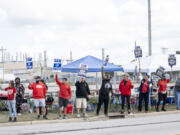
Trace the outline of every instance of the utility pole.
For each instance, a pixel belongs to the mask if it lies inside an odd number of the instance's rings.
[[[70,51],[70,62],[74,61],[71,59],[73,59],[72,56],[72,51]]]
[[[3,74],[3,83],[4,81],[4,51],[6,51],[6,48],[5,50],[2,46],[0,50],[2,54],[2,64],[3,68],[2,66]]]
[[[105,55],[104,48],[102,48],[102,60],[106,59],[105,58]]]
[[[44,67],[47,67],[47,53],[48,52],[44,51]]]
[[[151,38],[152,40],[151,33],[151,0],[148,0],[148,44],[149,52],[149,56],[153,55],[152,54],[152,43]]]

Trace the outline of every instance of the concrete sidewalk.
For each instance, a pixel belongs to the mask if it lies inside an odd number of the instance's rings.
[[[33,125],[38,124],[49,124],[53,123],[51,124],[58,123],[66,123],[83,122],[87,122],[103,120],[108,120],[112,118],[110,117],[106,117],[103,115],[99,115],[101,116],[95,116],[87,118],[74,118],[63,120],[65,119],[61,120],[57,119],[58,120],[40,120],[32,121],[18,122],[12,123],[14,122],[9,123],[11,122],[5,123],[0,123],[0,127],[15,126]],[[171,114],[176,114],[180,113],[180,111],[169,111],[165,112],[157,112],[143,113],[129,114],[131,115],[125,114],[125,118],[133,118],[144,117],[155,116]],[[122,119],[122,116],[121,118],[120,113],[109,113],[109,116],[114,116],[118,119]]]

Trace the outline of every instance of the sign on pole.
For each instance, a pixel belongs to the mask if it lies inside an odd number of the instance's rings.
[[[53,70],[56,71],[60,71],[61,69],[62,64],[61,63],[61,59],[54,59]]]
[[[176,58],[174,54],[170,54],[172,55],[169,55],[168,62],[169,66],[173,67],[174,66],[176,65]]]
[[[135,48],[134,52],[135,58],[139,58],[142,57],[142,50],[140,46],[135,46]]]
[[[86,73],[88,69],[88,65],[81,63],[80,66],[80,70],[78,74],[78,76],[86,77]]]
[[[26,69],[28,70],[32,70],[33,68],[33,62],[31,57],[27,57],[29,58],[26,58]]]
[[[107,55],[106,58],[106,60],[105,60],[103,65],[106,66],[107,66],[107,64],[109,60],[109,55]]]
[[[165,68],[161,66],[157,69],[156,74],[157,76],[161,78],[162,78],[163,75],[165,71]]]

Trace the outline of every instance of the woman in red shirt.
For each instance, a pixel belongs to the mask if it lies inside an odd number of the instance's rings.
[[[120,81],[119,88],[121,94],[122,102],[122,111],[121,112],[123,115],[124,111],[125,99],[126,99],[128,107],[128,114],[130,114],[130,104],[131,90],[134,86],[133,86],[131,82],[128,78],[128,76],[130,75],[126,74],[125,73],[124,78],[121,82]]]
[[[159,112],[159,106],[162,99],[163,101],[162,109],[160,110],[165,111],[166,111],[165,107],[166,103],[167,93],[167,85],[170,81],[172,78],[172,70],[170,73],[170,79],[166,79],[165,75],[163,73],[162,79],[161,77],[161,81],[160,79],[158,83],[159,88],[158,93],[158,100],[157,104],[156,111]]]
[[[16,89],[14,85],[14,81],[10,81],[9,83],[9,87],[5,88],[5,92],[6,90],[8,94],[8,101],[9,115],[9,122],[13,121],[12,120],[12,115],[14,112],[14,118],[13,122],[16,122],[17,121],[16,116],[16,102],[15,98],[16,94]]]
[[[145,106],[145,110],[146,114],[148,111],[148,107],[149,95],[149,91],[151,82],[149,80],[149,76],[147,75],[146,74],[145,79],[142,79],[139,89],[139,104],[138,111],[141,112],[142,110],[142,102],[144,98]]]

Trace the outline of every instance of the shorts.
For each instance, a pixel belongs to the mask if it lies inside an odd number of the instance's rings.
[[[59,97],[59,107],[67,107],[69,102],[69,101],[70,100],[66,99]]]
[[[76,101],[76,107],[79,108],[83,108],[83,109],[87,108],[87,99],[85,98],[77,98]]]
[[[45,107],[46,106],[45,99],[34,99],[34,103],[35,107]]]

